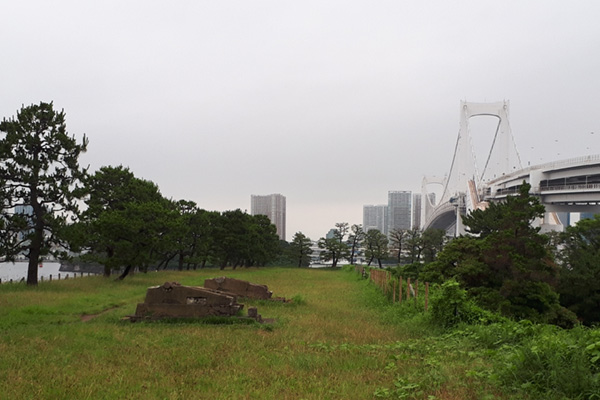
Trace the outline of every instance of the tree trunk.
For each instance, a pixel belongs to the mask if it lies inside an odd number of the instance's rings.
[[[118,280],[122,280],[129,274],[132,267],[131,265],[128,265],[124,270],[122,274],[116,279]]]
[[[350,259],[350,264],[353,265],[354,265],[354,261],[356,250],[356,241],[354,241],[352,245]]]
[[[183,264],[184,256],[183,252],[179,252],[178,263],[178,269],[179,271],[183,271]]]
[[[39,252],[33,252],[30,248],[29,257],[27,277],[27,285],[38,285],[38,270]]]
[[[40,250],[42,245],[43,231],[43,226],[36,226],[40,224],[36,224],[34,235],[31,244],[29,248],[29,259],[27,277],[27,285],[32,285],[34,286],[38,284],[38,273],[40,254]]]

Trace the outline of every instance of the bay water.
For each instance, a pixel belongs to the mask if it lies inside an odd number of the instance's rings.
[[[0,263],[0,279],[3,283],[7,282],[11,279],[14,281],[19,281],[23,278],[27,279],[28,262],[22,262],[8,263]],[[38,267],[38,281],[42,276],[45,281],[52,275],[52,279],[58,279],[60,264],[59,262],[52,262],[48,261],[41,263]],[[67,272],[63,272],[60,274],[64,277]],[[73,272],[68,274],[72,276]]]

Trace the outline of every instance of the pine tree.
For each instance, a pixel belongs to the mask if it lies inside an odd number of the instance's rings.
[[[64,229],[70,218],[75,218],[78,213],[77,200],[84,194],[79,184],[87,172],[78,165],[79,154],[86,151],[88,141],[85,136],[80,144],[67,134],[64,111],[56,112],[52,103],[42,103],[21,108],[15,117],[0,122],[0,132],[5,134],[0,140],[0,201],[3,203],[0,218],[0,259],[13,262],[17,256],[25,256],[29,261],[27,279],[27,285],[38,285],[38,264],[43,256],[50,254],[58,255],[66,244],[64,240]]]

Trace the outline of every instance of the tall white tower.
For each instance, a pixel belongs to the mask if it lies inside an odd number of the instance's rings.
[[[268,195],[251,195],[251,215],[266,215],[276,227],[277,233],[281,241],[282,240],[286,240],[286,197],[280,194],[272,194]]]

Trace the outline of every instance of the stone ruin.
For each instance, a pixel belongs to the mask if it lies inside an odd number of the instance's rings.
[[[184,286],[175,282],[167,282],[161,286],[149,287],[146,294],[145,303],[138,303],[134,318],[139,319],[147,318],[151,319],[170,318],[194,318],[212,316],[235,316],[245,305],[237,303],[237,299],[235,295],[222,293],[211,289],[199,287]]]
[[[144,302],[137,305],[135,315],[128,317],[133,322],[144,319],[181,318],[199,318],[213,316],[235,317],[245,305],[237,303],[237,297],[243,297],[257,299],[270,299],[272,294],[265,285],[259,285],[235,279],[221,277],[213,279],[207,279],[204,287],[184,286],[176,282],[167,282],[162,285],[148,288]],[[248,318],[263,322],[262,318],[255,307],[249,307],[248,312]]]
[[[266,300],[271,298],[273,293],[269,291],[267,286],[265,285],[256,284],[245,281],[232,278],[222,277],[217,277],[219,278],[206,279],[203,287],[211,289],[245,298]]]

